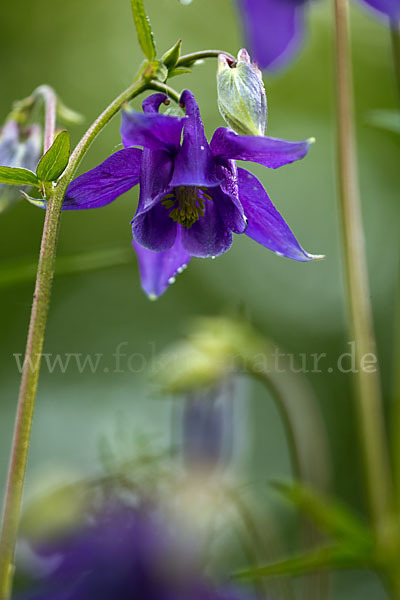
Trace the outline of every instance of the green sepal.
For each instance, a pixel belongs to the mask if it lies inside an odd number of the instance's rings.
[[[35,186],[39,187],[39,182],[38,178],[35,173],[27,169],[14,167],[0,166],[0,183],[4,184],[13,185],[24,185]]]
[[[137,77],[142,79],[145,81],[150,81],[155,79],[163,83],[165,82],[168,76],[168,70],[166,66],[162,62],[157,60],[154,60],[150,62],[145,62],[142,66]]]
[[[192,70],[187,68],[182,68],[178,67],[180,68],[172,69],[168,72],[168,78],[170,78],[181,75],[185,74],[189,74],[192,73]]]
[[[143,5],[143,0],[131,0],[132,12],[137,33],[139,44],[144,54],[149,61],[152,61],[156,55],[156,48],[150,22]]]
[[[172,69],[177,63],[180,57],[182,42],[180,38],[172,47],[163,54],[161,60],[168,69]]]
[[[68,132],[64,130],[60,132],[47,152],[44,154],[39,162],[36,172],[40,181],[45,182],[51,182],[57,180],[68,165],[70,150],[70,137]]]

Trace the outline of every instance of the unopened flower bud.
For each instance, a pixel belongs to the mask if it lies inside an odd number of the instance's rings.
[[[174,46],[169,49],[161,58],[162,63],[169,69],[172,69],[177,63],[179,59],[181,51],[182,40],[179,39]]]
[[[237,133],[243,135],[255,135],[260,136],[264,135],[267,121],[267,100],[261,72],[255,63],[252,63],[249,54],[243,49],[239,51],[236,64],[231,64],[224,54],[219,55],[218,62],[217,82],[218,98],[218,105],[221,115],[230,127]]]
[[[23,128],[18,124],[17,120],[10,118],[0,131],[0,165],[4,166],[24,168],[30,170],[35,171],[39,159],[41,154],[41,130],[39,125],[32,125],[27,128]],[[21,198],[20,188],[10,185],[0,184],[0,213],[11,206]],[[27,188],[24,185],[22,189]]]

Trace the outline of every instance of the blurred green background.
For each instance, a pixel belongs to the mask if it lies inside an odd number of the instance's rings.
[[[65,374],[43,370],[40,381],[28,471],[28,491],[39,474],[54,467],[89,473],[99,470],[98,441],[101,434],[114,432],[121,415],[128,431],[145,433],[161,448],[169,441],[171,400],[158,397],[148,380],[145,363],[184,333],[191,316],[220,314],[242,306],[256,325],[292,354],[327,353],[326,366],[334,363],[347,346],[335,175],[332,19],[330,2],[315,3],[309,25],[309,36],[303,52],[282,75],[265,77],[269,106],[268,135],[291,139],[318,138],[307,159],[275,171],[251,166],[307,251],[328,256],[316,264],[301,264],[279,258],[245,237],[237,237],[230,252],[214,261],[195,259],[161,299],[150,303],[141,291],[134,252],[125,265],[84,273],[56,277],[44,351],[50,353],[103,354],[100,372],[94,375],[71,366]],[[132,23],[128,0],[71,0],[65,3],[48,0],[2,0],[2,23],[0,39],[0,115],[6,116],[13,101],[27,96],[40,82],[53,85],[67,105],[86,115],[85,123],[70,130],[75,142],[103,108],[130,83],[141,59]],[[385,397],[390,411],[394,309],[399,250],[399,137],[368,126],[367,111],[397,107],[397,101],[388,30],[354,2],[351,13],[352,23],[360,172],[372,295]],[[184,7],[176,0],[146,0],[160,54],[182,36],[184,52],[215,46],[234,53],[244,44],[234,3],[229,0],[196,0]],[[237,435],[242,478],[263,487],[269,479],[290,474],[286,443],[277,411],[263,387],[243,381],[235,400],[238,406]],[[340,497],[361,512],[365,510],[349,374],[323,372],[309,376],[326,422],[334,466],[334,489]],[[20,377],[13,354],[23,353],[33,290],[32,280],[1,289],[0,333],[1,337],[0,488],[5,479]],[[130,246],[130,223],[138,197],[135,189],[111,205],[97,211],[69,212],[63,215],[59,245],[59,255]],[[35,258],[39,245],[44,213],[23,202],[0,217],[0,259]],[[196,67],[194,74],[170,80],[178,90],[189,86],[197,96],[208,136],[223,123],[216,106],[215,61]],[[349,573],[335,578],[334,598],[381,598],[378,582],[364,573]],[[95,166],[120,145],[117,117],[96,141],[81,166],[81,172]],[[142,355],[133,359],[135,372],[113,373],[116,347],[124,341],[123,353]],[[280,512],[283,520],[292,518],[288,510]]]

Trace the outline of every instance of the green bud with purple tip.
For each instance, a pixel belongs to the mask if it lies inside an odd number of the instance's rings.
[[[219,110],[226,123],[237,133],[241,135],[247,135],[264,136],[267,120],[267,100],[261,72],[255,63],[252,63],[249,55],[245,49],[241,49],[238,54],[237,62],[233,63],[223,54],[219,55],[217,78],[218,104]]]

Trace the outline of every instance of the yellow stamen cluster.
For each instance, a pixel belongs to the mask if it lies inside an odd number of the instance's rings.
[[[188,229],[204,215],[205,203],[205,199],[212,201],[204,188],[198,188],[194,186],[181,186],[174,189],[174,192],[169,194],[163,198],[162,203],[167,210],[172,209],[169,214],[169,217],[182,226]]]

